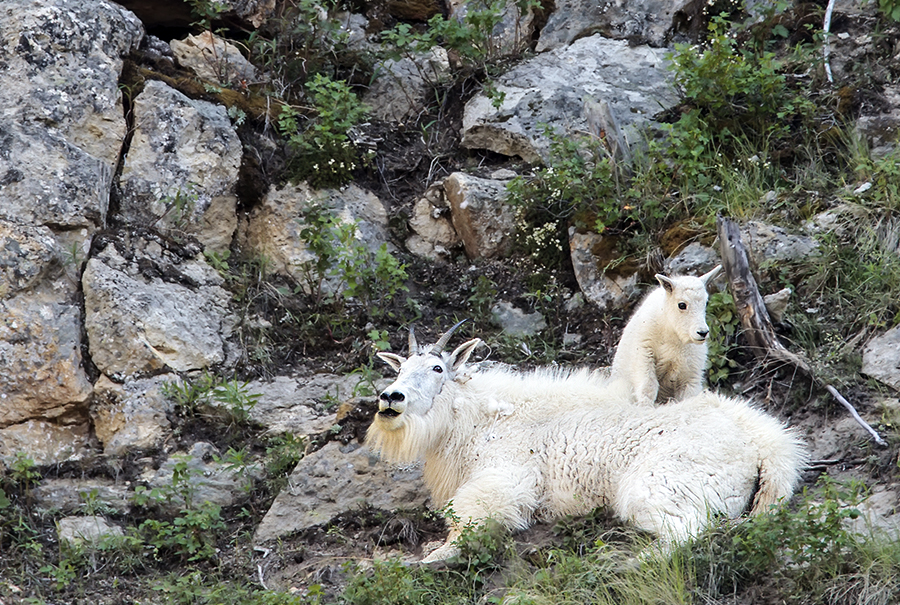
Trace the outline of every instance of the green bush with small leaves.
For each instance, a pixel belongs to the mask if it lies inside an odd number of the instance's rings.
[[[878,0],[878,5],[880,10],[884,16],[895,22],[900,22],[900,1],[896,0]]]
[[[367,110],[345,82],[334,80],[321,74],[315,74],[306,84],[307,97],[312,107],[312,117],[303,122],[299,113],[287,105],[283,105],[278,122],[279,130],[287,137],[294,154],[288,169],[294,181],[306,181],[314,188],[332,188],[344,185],[351,180],[353,172],[361,163],[358,151],[348,135],[349,131],[366,117]]]
[[[706,187],[716,184],[708,181],[714,167],[735,156],[735,151],[745,149],[749,140],[752,147],[767,147],[771,149],[792,148],[797,142],[794,133],[811,119],[816,107],[803,92],[790,87],[785,73],[786,65],[772,52],[738,47],[734,36],[723,19],[713,18],[706,41],[700,45],[675,44],[676,51],[671,57],[675,84],[683,96],[685,105],[677,121],[667,127],[668,137],[662,152],[674,165],[678,177],[695,186]],[[656,142],[651,147],[657,154],[661,151]]]
[[[740,320],[735,308],[733,296],[726,291],[712,293],[709,298],[707,306],[707,318],[710,331],[708,342],[708,379],[711,384],[717,384],[725,380],[737,366],[737,362],[732,357],[733,351],[737,346],[736,336],[740,327]]]
[[[408,290],[404,282],[408,276],[404,265],[383,244],[372,253],[357,237],[358,224],[344,221],[320,206],[312,206],[306,211],[300,236],[314,258],[299,265],[305,282],[303,290],[310,296],[313,309],[321,309],[326,305],[333,305],[336,313],[341,312],[350,300],[354,299],[365,308],[369,317],[379,317],[397,293]]]

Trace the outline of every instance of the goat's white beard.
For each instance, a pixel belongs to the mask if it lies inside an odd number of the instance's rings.
[[[405,412],[400,418],[401,423],[393,428],[388,428],[377,416],[367,431],[366,445],[379,454],[384,459],[392,463],[411,462],[424,458],[426,454],[438,440],[440,434],[445,431],[440,422],[436,423],[434,418],[429,418]]]

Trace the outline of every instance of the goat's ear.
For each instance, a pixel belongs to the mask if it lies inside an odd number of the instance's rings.
[[[476,338],[462,344],[453,351],[450,356],[449,362],[453,370],[456,370],[466,363],[466,362],[477,346],[482,343],[481,339]]]
[[[720,264],[704,275],[699,278],[706,286],[722,272],[722,265]]]
[[[406,358],[392,353],[386,352],[378,352],[377,356],[384,361],[394,369],[399,372],[402,364],[406,361]]]
[[[656,274],[655,276],[660,284],[668,293],[672,293],[675,289],[675,285],[673,281],[668,277],[662,274]]]

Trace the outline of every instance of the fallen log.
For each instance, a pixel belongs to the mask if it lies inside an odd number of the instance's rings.
[[[790,351],[779,341],[752,272],[747,251],[742,241],[737,223],[725,217],[717,216],[717,227],[723,270],[729,285],[737,312],[743,327],[742,335],[748,347],[762,363],[775,363],[791,365],[806,375],[816,384],[824,388],[851,413],[853,417],[872,437],[877,444],[883,446],[888,445],[870,425],[863,420],[855,409],[832,385],[824,383],[815,374],[809,362],[801,356]]]

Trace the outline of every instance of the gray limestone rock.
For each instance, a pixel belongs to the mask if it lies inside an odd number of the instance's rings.
[[[174,405],[163,393],[164,385],[169,382],[181,382],[177,375],[167,375],[135,380],[126,380],[124,384],[117,384],[104,375],[96,381],[91,411],[95,433],[104,447],[104,454],[112,456],[120,456],[139,451],[152,451],[158,449],[170,435],[170,423],[166,415],[174,411]]]
[[[247,248],[268,259],[275,271],[294,277],[301,284],[305,283],[303,264],[313,260],[313,254],[307,250],[301,234],[306,225],[304,219],[313,208],[323,209],[340,218],[343,223],[355,223],[357,227],[357,238],[370,252],[375,253],[381,245],[388,241],[387,222],[387,213],[383,204],[375,195],[352,184],[340,190],[314,190],[305,183],[278,188],[273,186],[259,205],[254,208],[242,229],[242,242]]]
[[[643,142],[643,128],[650,123],[654,115],[676,103],[677,95],[667,69],[663,51],[644,46],[630,47],[627,42],[609,39],[596,35],[580,39],[563,48],[547,52],[527,61],[496,79],[496,90],[505,97],[499,107],[484,93],[476,95],[466,105],[463,119],[461,146],[474,149],[488,149],[507,156],[519,156],[531,163],[545,162],[549,149],[549,139],[544,132],[545,125],[561,134],[588,130],[584,107],[584,99],[606,100],[629,145],[634,146]]]
[[[99,369],[112,378],[119,380],[131,375],[152,373],[167,368],[177,371],[201,369],[226,361],[225,342],[230,333],[233,322],[228,309],[232,297],[221,287],[221,277],[200,258],[176,264],[154,255],[148,247],[129,262],[119,254],[114,245],[110,245],[88,262],[82,279],[85,304],[85,323],[92,359]]]
[[[609,38],[644,42],[656,47],[665,47],[693,18],[695,27],[704,20],[699,16],[706,3],[696,0],[633,0],[627,3],[610,0],[558,0],[541,33],[537,46],[538,52],[565,46],[588,34],[600,33]]]
[[[539,312],[527,313],[517,308],[509,302],[501,301],[492,307],[491,311],[494,322],[500,326],[504,333],[517,337],[534,335],[539,333],[547,327],[544,317]]]
[[[505,182],[481,178],[457,172],[452,174],[444,180],[444,190],[451,207],[451,218],[453,226],[462,241],[469,259],[502,257],[508,250],[511,243],[510,237],[515,227],[513,211],[504,201],[507,194]]]
[[[0,215],[59,228],[85,227],[91,230],[104,227],[112,177],[126,130],[121,93],[118,83],[124,57],[138,45],[145,32],[135,16],[117,4],[103,0],[60,0],[42,3],[31,0],[5,0],[0,8],[0,83]]]
[[[265,544],[309,528],[326,523],[339,514],[366,505],[385,510],[414,509],[423,506],[428,500],[428,492],[422,480],[420,466],[397,467],[382,462],[366,448],[355,443],[344,446],[337,442],[330,442],[325,447],[301,460],[290,477],[287,487],[276,498],[272,506],[258,527],[254,536],[254,544]]]
[[[48,512],[57,511],[67,514],[86,512],[90,510],[126,514],[132,509],[129,500],[129,485],[102,478],[75,479],[71,478],[48,478],[42,480],[32,491],[38,508]]]
[[[125,220],[145,225],[185,232],[194,235],[208,248],[218,251],[229,249],[237,225],[235,189],[242,156],[242,146],[224,107],[189,98],[160,81],[149,80],[134,102],[135,126],[134,135],[123,165],[119,186],[121,191],[120,212]]]
[[[61,518],[57,523],[59,543],[71,546],[79,544],[96,544],[110,538],[122,537],[124,533],[121,527],[109,523],[101,516],[93,515],[89,516],[77,516]]]
[[[885,333],[870,340],[863,352],[862,373],[873,378],[900,391],[900,327],[895,327]]]
[[[599,247],[603,236],[592,232],[580,233],[572,226],[569,230],[569,241],[570,253],[577,282],[585,298],[602,310],[612,310],[624,308],[639,291],[637,274],[610,274],[602,269],[603,261],[595,253],[595,247]]]

